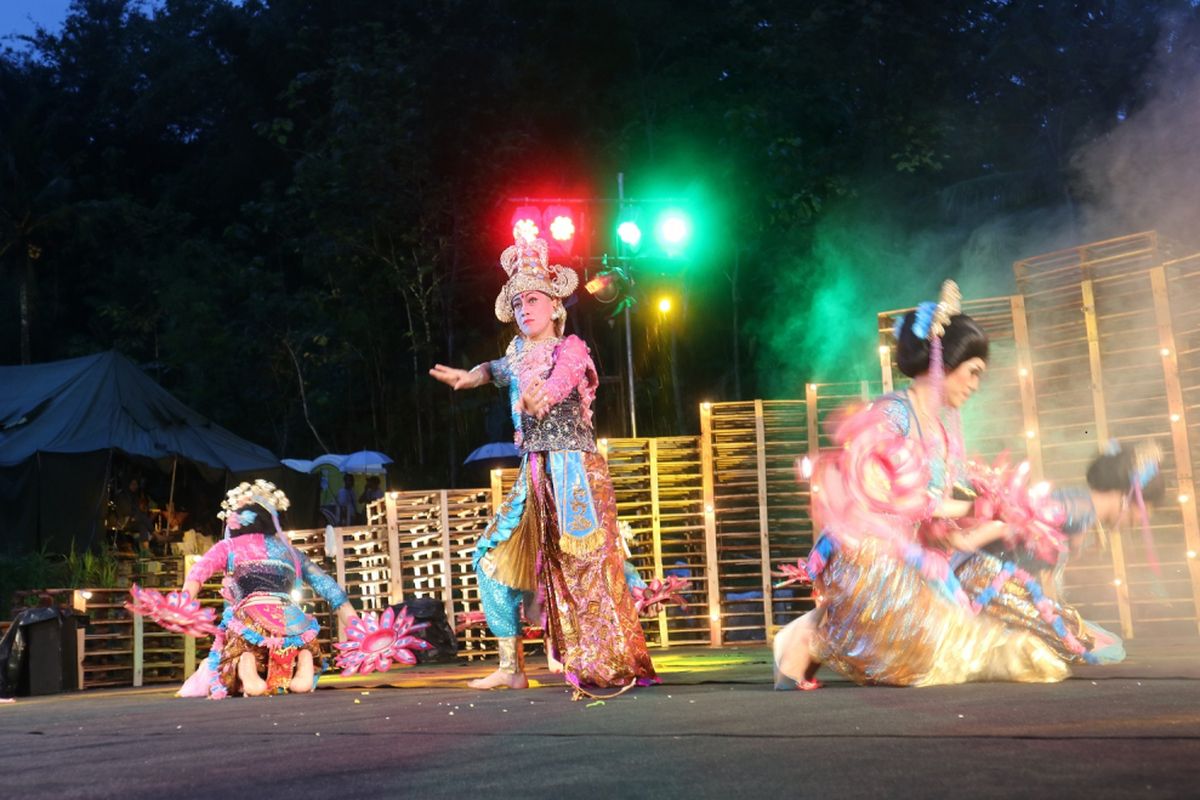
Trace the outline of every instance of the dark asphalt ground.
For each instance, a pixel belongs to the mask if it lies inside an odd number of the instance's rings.
[[[524,692],[480,692],[463,688],[464,679],[489,671],[490,665],[452,665],[393,671],[364,685],[337,679],[313,695],[207,701],[173,699],[169,689],[113,690],[29,698],[0,706],[0,797],[7,798],[443,798],[609,798],[866,797],[1057,798],[1200,797],[1200,637],[1183,641],[1129,642],[1130,659],[1122,665],[1079,669],[1075,678],[1058,685],[983,684],[921,689],[860,688],[823,674],[827,687],[815,692],[773,692],[769,652],[764,648],[653,651],[665,684],[601,703],[573,702],[560,681],[542,672],[536,687]]]

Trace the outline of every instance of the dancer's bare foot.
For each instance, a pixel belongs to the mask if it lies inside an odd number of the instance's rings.
[[[553,674],[562,674],[564,671],[564,665],[555,657],[553,653],[548,650],[546,654],[548,671]]]
[[[528,689],[528,680],[524,672],[513,673],[497,670],[485,677],[468,681],[468,686],[473,689],[489,690],[494,689]]]
[[[797,688],[807,691],[821,687],[820,682],[815,680],[815,674],[820,665],[811,655],[812,638],[823,613],[823,609],[817,608],[788,624],[776,634],[773,645],[775,673],[775,690],[789,690]]]
[[[305,650],[300,653],[297,659],[297,666],[288,690],[295,693],[305,693],[312,692],[314,688],[314,676],[315,670],[311,652]]]
[[[243,652],[239,658],[238,667],[238,674],[242,687],[243,695],[248,696],[261,696],[267,693],[267,683],[258,673],[254,654],[249,652]]]

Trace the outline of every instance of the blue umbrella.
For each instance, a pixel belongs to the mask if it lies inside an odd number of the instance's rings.
[[[354,474],[386,474],[386,465],[394,461],[386,455],[376,451],[362,450],[351,454],[342,459],[339,468],[343,473]]]
[[[483,445],[471,452],[465,460],[464,464],[480,461],[507,459],[519,462],[520,454],[516,446],[510,442],[494,442]]]

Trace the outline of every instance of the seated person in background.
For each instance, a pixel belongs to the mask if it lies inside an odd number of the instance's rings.
[[[135,534],[139,554],[148,554],[150,541],[165,541],[164,537],[155,528],[148,513],[150,501],[142,491],[139,479],[135,477],[130,479],[128,485],[117,494],[114,500],[118,531]]]

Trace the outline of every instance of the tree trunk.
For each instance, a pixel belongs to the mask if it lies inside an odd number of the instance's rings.
[[[25,268],[19,289],[20,341],[20,353],[22,365],[31,365],[31,339],[30,335],[31,317],[29,295],[33,272],[32,259],[26,254]]]

